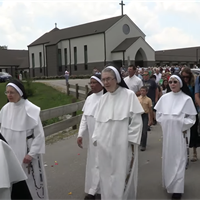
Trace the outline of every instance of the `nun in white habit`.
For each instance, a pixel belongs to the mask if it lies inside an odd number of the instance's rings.
[[[7,143],[0,133],[0,199],[4,200],[17,199],[31,199],[29,190],[28,190],[27,186],[24,181],[25,179],[26,181],[27,177],[22,168],[16,156],[13,151]],[[13,191],[14,185],[16,186],[18,190],[17,194],[21,193],[21,196],[16,196],[16,192]],[[20,187],[18,187],[18,183],[20,183]]]
[[[187,137],[189,142],[190,129],[195,122],[196,118],[196,110],[193,102],[189,94],[188,88],[182,80],[178,75],[172,75],[169,80],[169,84],[171,91],[160,98],[155,107],[156,111],[156,120],[161,124],[163,135],[163,141],[162,164],[162,175],[163,185],[167,190],[168,193],[172,193],[172,199],[181,199],[181,197],[184,192],[184,184],[185,172],[187,160],[187,154],[186,139]]]
[[[1,109],[0,114],[0,118],[1,132],[11,148],[12,148],[24,170],[28,178],[26,181],[32,197],[34,199],[48,199],[47,185],[45,175],[42,156],[45,152],[45,138],[40,118],[40,108],[28,101],[23,84],[17,80],[13,80],[7,84],[5,93],[7,96],[9,102]]]
[[[80,125],[78,134],[77,141],[78,146],[82,148],[82,139],[84,139],[83,143],[88,144],[87,159],[86,167],[85,184],[85,193],[87,194],[84,199],[95,199],[95,195],[96,193],[100,193],[99,188],[99,170],[97,164],[97,154],[96,150],[97,148],[93,145],[92,140],[92,136],[94,131],[95,123],[94,115],[99,101],[102,96],[104,91],[103,84],[101,81],[101,75],[95,74],[90,79],[90,85],[92,93],[90,96],[88,96],[82,109],[83,113]]]
[[[107,92],[107,93],[103,95],[99,102],[95,115],[96,124],[93,136],[93,142],[97,147],[98,160],[100,173],[101,200],[117,200],[136,199],[138,167],[138,148],[140,144],[142,129],[142,120],[141,115],[144,111],[139,102],[137,97],[134,92],[128,89],[119,72],[114,66],[107,66],[102,72],[102,81]],[[134,158],[132,154],[134,148]]]

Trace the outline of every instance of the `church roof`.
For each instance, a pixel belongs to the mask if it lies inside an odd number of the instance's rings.
[[[9,66],[16,66],[20,68],[29,68],[28,61],[28,50],[16,50],[4,49],[0,49],[0,67],[3,66],[3,67],[7,66],[11,67]]]
[[[127,50],[131,45],[137,41],[140,37],[133,37],[131,38],[127,38],[118,45],[112,52],[112,53],[117,52],[122,52]]]
[[[63,29],[55,29],[55,28],[49,32],[46,33],[36,40],[29,45],[28,44],[29,47],[32,46],[44,44],[51,45],[57,44],[59,41],[69,39],[81,37],[91,35],[102,33],[103,33],[116,23],[118,21],[125,16],[116,16],[118,17],[114,17],[106,19],[88,23],[80,25],[67,28]]]

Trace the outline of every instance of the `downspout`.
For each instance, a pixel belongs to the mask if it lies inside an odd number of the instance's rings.
[[[104,31],[104,66],[106,66],[106,36]]]
[[[71,64],[71,43],[69,38],[69,55],[70,69],[70,75],[72,75]]]

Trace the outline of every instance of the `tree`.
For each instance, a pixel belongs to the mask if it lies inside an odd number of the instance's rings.
[[[0,49],[8,49],[8,46],[7,46],[3,45],[5,46],[0,46]]]

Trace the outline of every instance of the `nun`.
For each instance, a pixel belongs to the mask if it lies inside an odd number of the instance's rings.
[[[99,102],[94,116],[95,118],[95,129],[92,138],[94,145],[97,145],[98,165],[99,166],[100,178],[101,198],[102,200],[115,199],[117,200],[136,199],[138,167],[138,149],[141,140],[142,126],[142,120],[141,115],[144,111],[137,97],[133,91],[129,90],[126,84],[122,78],[118,70],[112,66],[107,66],[102,72],[102,81],[107,92],[107,93],[102,96]],[[134,157],[133,154],[133,149],[134,151]]]
[[[97,197],[100,192],[99,183],[99,170],[97,164],[97,149],[93,144],[92,140],[92,136],[94,131],[95,123],[94,115],[99,101],[101,97],[102,97],[105,90],[103,87],[103,83],[101,81],[101,75],[97,74],[94,75],[90,77],[90,85],[92,94],[88,96],[82,109],[83,113],[80,125],[78,134],[77,143],[80,148],[83,148],[83,143],[84,141],[84,146],[88,146],[87,153],[86,173],[85,178],[85,193],[87,194],[84,199],[95,199],[95,195]]]
[[[19,80],[13,80],[6,85],[6,89],[5,93],[9,102],[1,109],[0,114],[0,120],[1,132],[3,136],[13,150],[17,157],[19,162],[21,165],[28,178],[26,182],[31,193],[32,199],[48,199],[47,185],[46,180],[42,156],[45,152],[45,138],[42,125],[40,118],[40,108],[30,102],[27,98],[24,86]]]
[[[0,183],[0,199],[4,199],[8,200],[13,199],[11,200],[18,199],[22,199],[31,200],[32,198],[31,196],[25,180],[27,179],[27,177],[18,160],[16,156],[13,151],[7,143],[3,136],[2,136],[0,132]]]
[[[182,80],[180,76],[176,75],[172,75],[169,79],[169,84],[171,91],[160,98],[155,107],[156,111],[156,120],[161,124],[163,135],[163,140],[162,163],[162,175],[163,187],[166,188],[167,192],[172,194],[172,199],[181,199],[182,195],[184,192],[184,186],[185,172],[187,161],[187,144],[189,140],[190,132],[190,128],[194,125],[196,118],[197,113],[193,101],[189,95],[188,88]]]

